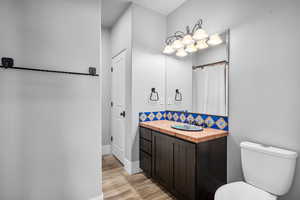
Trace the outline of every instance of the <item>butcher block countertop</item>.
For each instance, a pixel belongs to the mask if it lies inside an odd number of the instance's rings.
[[[221,130],[209,128],[204,128],[204,130],[202,131],[186,131],[178,130],[171,128],[172,125],[177,124],[184,124],[182,123],[165,120],[157,120],[159,121],[140,122],[140,126],[143,127],[147,128],[176,137],[185,140],[195,143],[198,143],[207,141],[219,138],[228,136],[228,131]]]

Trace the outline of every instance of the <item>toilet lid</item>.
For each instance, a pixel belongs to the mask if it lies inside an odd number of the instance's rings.
[[[255,187],[244,182],[235,182],[223,186],[219,188],[216,192],[215,196],[215,200],[276,200],[277,198],[276,196],[272,195],[269,193]]]

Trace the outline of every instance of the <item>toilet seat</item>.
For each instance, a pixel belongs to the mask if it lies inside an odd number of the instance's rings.
[[[275,200],[278,198],[277,197],[269,193],[244,182],[235,182],[233,183],[227,184],[219,188],[216,192],[215,196],[215,200]]]

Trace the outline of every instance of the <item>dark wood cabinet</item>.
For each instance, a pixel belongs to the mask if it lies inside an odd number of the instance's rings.
[[[198,199],[209,200],[214,200],[214,196],[216,189],[223,185],[227,183],[227,137],[220,138],[197,144],[197,181]]]
[[[151,177],[152,177],[152,137],[152,132],[150,129],[142,128],[141,126],[140,131],[140,167],[146,175],[146,176]]]
[[[144,140],[146,139],[141,139],[140,142],[140,149],[144,152],[150,155],[152,154],[152,142],[150,141]]]
[[[141,127],[140,130],[140,138],[150,141],[152,141],[152,130],[145,128]]]
[[[152,152],[153,158],[152,168],[153,170],[153,178],[157,180],[160,184],[167,188],[172,188],[173,182],[173,138],[171,138],[165,135],[161,134],[157,132],[153,132],[153,137],[152,135],[153,141],[153,154]]]
[[[227,147],[227,141],[226,137],[199,143],[193,143],[146,128],[140,127],[140,168],[144,171],[147,176],[151,177],[181,200],[213,200],[216,189],[226,183],[227,177],[227,155],[226,151]]]
[[[174,183],[173,188],[176,195],[180,197],[180,199],[192,200],[195,199],[196,183],[196,145],[182,140],[178,139],[174,140],[173,150],[174,166]]]
[[[152,157],[146,153],[142,151],[140,151],[140,167],[147,176],[150,177],[152,176]]]

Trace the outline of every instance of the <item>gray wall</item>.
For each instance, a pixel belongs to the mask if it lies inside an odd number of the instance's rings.
[[[167,55],[166,56],[166,110],[185,110],[192,111],[192,57],[188,56],[184,58],[178,58],[175,54],[171,56]],[[182,94],[182,102],[175,101],[175,92],[178,88]]]
[[[165,57],[161,52],[164,45],[164,41],[166,37],[166,16],[151,10],[142,7],[135,4],[132,7],[133,12],[132,29],[133,40],[132,41],[132,104],[132,133],[129,138],[130,139],[131,155],[130,160],[135,161],[139,160],[138,129],[139,118],[138,116],[139,112],[148,112],[164,110],[165,108]],[[160,98],[159,102],[150,102],[149,99],[151,91],[153,87],[159,92]]]
[[[131,153],[131,142],[130,138],[131,126],[130,126],[132,118],[131,117],[131,113],[132,107],[131,109],[132,99],[131,92],[132,84],[131,80],[132,74],[132,22],[132,10],[131,5],[123,14],[112,28],[111,31],[112,56],[114,56],[121,52],[121,51],[126,50],[126,79],[125,77],[126,85],[126,95],[125,99],[126,103],[126,120],[125,153],[125,158],[130,161]]]
[[[192,58],[193,66],[202,65],[219,61],[226,60],[227,60],[227,47],[226,43],[224,43],[217,46],[211,47],[207,49],[199,51],[192,56]]]
[[[109,29],[102,27],[102,33],[101,37],[102,43],[102,67],[101,69],[102,83],[101,87],[102,95],[102,145],[110,145],[111,143],[110,139],[111,133],[111,104],[110,106],[111,100],[111,63],[112,59],[111,52],[111,38],[110,34],[111,34]]]
[[[166,33],[166,17],[151,10],[143,8],[133,3],[119,19],[116,24],[112,27],[111,35],[112,47],[112,56],[117,55],[121,50],[127,49],[126,91],[126,109],[127,113],[126,122],[127,126],[126,131],[125,159],[127,160],[125,164],[132,161],[138,161],[139,157],[138,150],[138,136],[137,132],[138,124],[138,113],[144,111],[155,111],[164,109],[165,69],[165,57],[161,53],[161,49],[163,46]],[[160,91],[161,101],[156,104],[150,104],[148,101],[148,97],[151,87],[155,87]]]
[[[248,140],[294,150],[300,152],[299,115],[300,110],[299,77],[300,71],[298,58],[300,41],[297,37],[300,33],[299,11],[300,2],[291,0],[283,2],[278,0],[254,1],[239,0],[219,1],[189,0],[168,17],[168,32],[173,32],[195,22],[200,18],[204,18],[204,28],[211,33],[218,32],[230,27],[231,31],[231,52],[229,100],[230,134],[228,138],[228,182],[242,180],[242,175],[239,143]],[[298,200],[300,195],[300,163],[298,158],[297,167],[293,186],[289,194],[278,199],[285,200]]]
[[[100,103],[100,83],[98,78],[48,73],[8,70],[0,70],[0,194],[0,199],[7,200],[83,200],[87,200],[101,194],[101,170]],[[47,66],[51,69],[86,72],[89,65],[99,68],[100,46],[100,8],[99,1],[95,0],[82,1],[78,0],[56,0],[52,1],[36,0],[19,1],[15,0],[1,0],[0,5],[0,56],[10,56],[16,58],[16,66],[26,66],[30,67]]]

